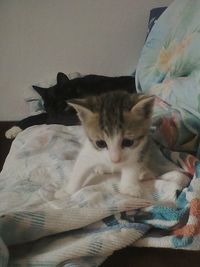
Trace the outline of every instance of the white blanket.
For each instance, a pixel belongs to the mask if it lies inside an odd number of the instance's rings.
[[[1,250],[0,254],[1,266],[57,266],[57,264],[65,262],[67,266],[97,266],[109,255],[114,251],[130,244],[142,237],[152,227],[136,219],[138,208],[152,206],[153,203],[163,203],[170,209],[175,206],[176,187],[174,183],[158,180],[144,182],[144,199],[138,199],[120,194],[118,189],[119,179],[119,174],[108,174],[91,179],[88,186],[82,189],[70,197],[68,196],[56,200],[53,195],[68,179],[77,154],[80,149],[85,137],[81,126],[42,125],[31,127],[20,133],[14,141],[0,176],[0,236],[2,240],[0,244]],[[168,224],[173,225],[177,223],[172,221]],[[14,249],[10,245],[15,245]]]

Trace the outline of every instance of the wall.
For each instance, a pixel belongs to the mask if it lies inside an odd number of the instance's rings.
[[[33,93],[29,86],[37,81],[52,79],[58,71],[62,71],[66,73],[78,71],[85,74],[92,73],[110,75],[124,75],[132,73],[136,66],[146,33],[149,11],[152,7],[168,5],[172,0],[100,0],[42,0],[38,1],[34,0],[0,0],[0,65],[0,120],[13,120],[20,119],[28,115],[28,109],[25,103],[24,98]]]

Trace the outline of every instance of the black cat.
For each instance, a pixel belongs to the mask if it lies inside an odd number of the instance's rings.
[[[89,75],[82,77],[80,77],[70,80],[68,78],[64,73],[59,72],[57,75],[57,84],[49,88],[44,88],[33,85],[34,90],[41,96],[44,102],[44,108],[47,113],[52,117],[56,116],[65,110],[69,108],[66,101],[67,100],[75,98],[83,98],[87,96],[93,95],[97,95],[111,91],[116,90],[123,90],[127,91],[131,93],[135,92],[135,79],[131,76],[110,77],[97,75]],[[74,109],[70,108],[73,113]]]
[[[97,95],[111,91],[116,90],[124,90],[130,93],[136,93],[135,82],[135,78],[132,76],[128,76],[112,77],[96,75],[89,75],[82,77],[80,77],[70,80],[68,78],[64,73],[59,72],[57,75],[57,83],[49,88],[44,88],[33,85],[34,90],[41,96],[43,100],[45,113],[40,114],[28,117],[18,122],[17,123],[15,128],[17,133],[22,130],[34,125],[47,124],[56,124],[71,125],[75,125],[80,123],[78,118],[74,110],[68,106],[66,101],[70,99],[77,98],[82,98],[93,95]],[[6,132],[6,138],[14,138],[16,134],[14,132],[12,133],[11,129]]]

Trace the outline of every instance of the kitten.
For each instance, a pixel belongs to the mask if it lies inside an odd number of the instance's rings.
[[[169,180],[174,179],[174,174],[177,174],[176,177],[178,183],[185,179],[185,183],[189,183],[186,175],[179,172],[179,168],[162,156],[160,151],[151,139],[149,132],[154,102],[154,97],[140,94],[131,94],[121,91],[117,91],[101,95],[98,97],[90,97],[86,99],[76,99],[68,102],[77,112],[87,137],[86,141],[78,156],[70,178],[68,183],[62,191],[61,196],[65,192],[72,194],[80,189],[84,184],[85,180],[91,172],[99,168],[104,172],[121,172],[121,179],[119,189],[121,193],[130,195],[134,197],[139,197],[142,195],[141,180],[146,179],[152,179],[169,171],[171,172],[167,175],[165,174],[164,179]],[[158,158],[160,162],[159,163],[154,159]]]

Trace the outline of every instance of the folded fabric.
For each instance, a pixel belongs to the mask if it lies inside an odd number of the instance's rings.
[[[197,0],[175,0],[169,7],[159,18],[154,25],[146,41],[139,60],[136,73],[137,88],[139,92],[145,92],[157,95],[167,102],[177,107],[186,109],[199,117],[199,112],[200,108],[199,104],[200,98],[200,91],[199,87],[200,81],[200,52],[199,48],[200,42],[199,30],[200,26],[199,18],[200,14],[200,2]]]

